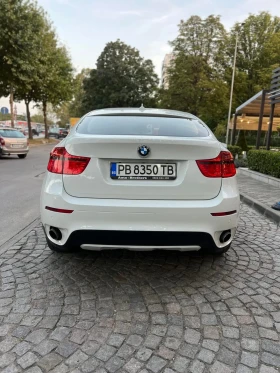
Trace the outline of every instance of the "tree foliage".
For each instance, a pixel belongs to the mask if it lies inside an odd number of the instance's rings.
[[[169,80],[169,88],[161,90],[160,105],[166,107],[190,112],[201,117],[213,128],[219,126],[219,133],[226,124],[229,99],[229,95],[232,73],[232,67],[236,38],[238,36],[238,44],[233,102],[233,110],[242,103],[264,88],[269,88],[272,70],[280,65],[280,18],[271,16],[268,12],[262,12],[256,15],[249,15],[242,24],[236,23],[230,32],[227,32],[221,22],[219,17],[212,15],[204,19],[197,16],[192,16],[186,21],[181,21],[177,38],[170,43],[173,48],[174,58],[172,66],[168,70]]]
[[[84,88],[84,83],[85,79],[89,78],[91,70],[92,69],[86,68],[81,70],[81,72],[77,74],[73,80],[73,98],[69,104],[68,110],[69,112],[69,116],[74,117],[81,117],[83,114],[83,108],[82,110],[83,102],[83,98],[85,93]]]
[[[245,101],[264,88],[269,88],[273,68],[279,67],[280,61],[280,18],[271,16],[268,12],[262,12],[256,15],[251,14],[247,17],[242,25],[237,23],[235,24],[230,33],[228,52],[228,56],[233,56],[236,37],[238,34],[238,48],[236,68],[237,67],[235,90],[235,101],[237,106],[241,103]]]
[[[33,3],[28,0],[0,0],[0,55],[0,93],[6,95],[11,91],[9,89],[11,85],[15,90],[23,84],[29,85],[32,77],[36,76],[37,69],[36,62],[37,53],[40,48],[40,40],[38,37],[38,32],[42,27],[44,20],[44,15],[43,10]]]
[[[31,89],[31,83],[32,79],[36,79],[37,69],[36,59],[38,50],[40,50],[40,40],[38,36],[38,32],[43,26],[45,15],[42,8],[38,7],[36,3],[31,2],[28,0],[1,0],[0,3],[0,89],[0,95],[6,96],[10,94],[10,102],[12,118],[12,126],[13,124],[13,95],[19,89]],[[31,135],[31,128],[29,132]]]
[[[90,75],[84,82],[84,95],[82,105],[82,109],[83,113],[94,109],[114,107],[140,107],[143,102],[146,107],[155,105],[155,99],[154,95],[158,84],[158,78],[154,71],[154,67],[151,60],[146,60],[140,56],[139,51],[118,40],[115,42],[111,42],[107,44],[98,59],[96,69],[91,70]]]
[[[211,15],[204,19],[198,16],[192,16],[186,21],[181,20],[179,27],[179,34],[175,40],[170,43],[174,50],[174,52],[182,53],[186,55],[201,58],[206,63],[219,72],[225,64],[225,50],[227,43],[227,33],[218,16]]]
[[[164,107],[190,112],[198,116],[207,121],[210,127],[215,127],[224,117],[226,111],[229,89],[224,79],[225,65],[225,60],[223,52],[225,49],[227,38],[226,32],[218,17],[210,16],[204,20],[197,16],[193,16],[185,22],[181,21],[179,28],[179,35],[171,44],[174,48],[175,59],[168,71],[168,77],[169,87],[161,91],[161,100],[160,105]]]
[[[43,108],[46,110],[48,102],[57,105],[71,98],[72,68],[71,61],[65,48],[59,45],[56,35],[49,20],[43,9],[34,2],[27,0],[1,0],[0,5],[0,88],[0,94],[4,95],[13,94],[16,100],[24,100],[26,105],[27,116],[29,131],[29,137],[32,138],[30,110],[29,106],[32,101],[36,103],[42,103]],[[47,137],[47,121],[45,112],[46,135]]]

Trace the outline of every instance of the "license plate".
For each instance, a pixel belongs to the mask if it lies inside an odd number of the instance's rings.
[[[112,179],[123,180],[175,180],[177,176],[177,171],[175,163],[158,164],[134,163],[111,163],[110,175]]]
[[[12,147],[15,148],[21,148],[25,145],[19,144],[13,144]]]

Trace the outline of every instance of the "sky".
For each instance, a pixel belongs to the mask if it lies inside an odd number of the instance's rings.
[[[151,59],[154,63],[157,74],[161,77],[161,66],[165,54],[171,52],[167,41],[174,40],[178,32],[178,25],[181,19],[186,20],[192,15],[198,15],[204,18],[211,14],[220,15],[223,23],[227,29],[231,28],[235,22],[241,22],[251,13],[257,13],[264,10],[269,11],[274,15],[280,15],[280,0],[194,0],[38,0],[38,4],[44,8],[52,21],[61,42],[65,44],[71,56],[75,68],[79,71],[83,68],[94,68],[97,59],[106,43],[119,39],[138,49],[143,57]],[[24,104],[17,104],[18,114],[25,111]],[[8,105],[8,99],[0,99],[0,107]]]

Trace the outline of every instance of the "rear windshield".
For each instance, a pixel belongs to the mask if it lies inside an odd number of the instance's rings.
[[[172,117],[148,116],[140,115],[142,116],[126,116],[122,115],[118,116],[114,115],[105,115],[103,116],[89,116],[84,118],[77,128],[77,132],[81,134],[98,135],[108,135],[149,136],[160,136],[183,137],[207,137],[209,133],[205,125],[197,119]]]
[[[15,130],[5,129],[0,129],[0,136],[7,138],[25,138],[25,136],[20,132]]]

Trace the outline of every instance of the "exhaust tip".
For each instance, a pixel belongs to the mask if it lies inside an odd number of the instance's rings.
[[[220,236],[220,241],[221,243],[225,243],[229,241],[231,238],[231,231],[229,230],[222,232]]]
[[[49,234],[51,238],[57,241],[60,241],[62,239],[62,235],[61,231],[57,228],[53,227],[50,227]]]

